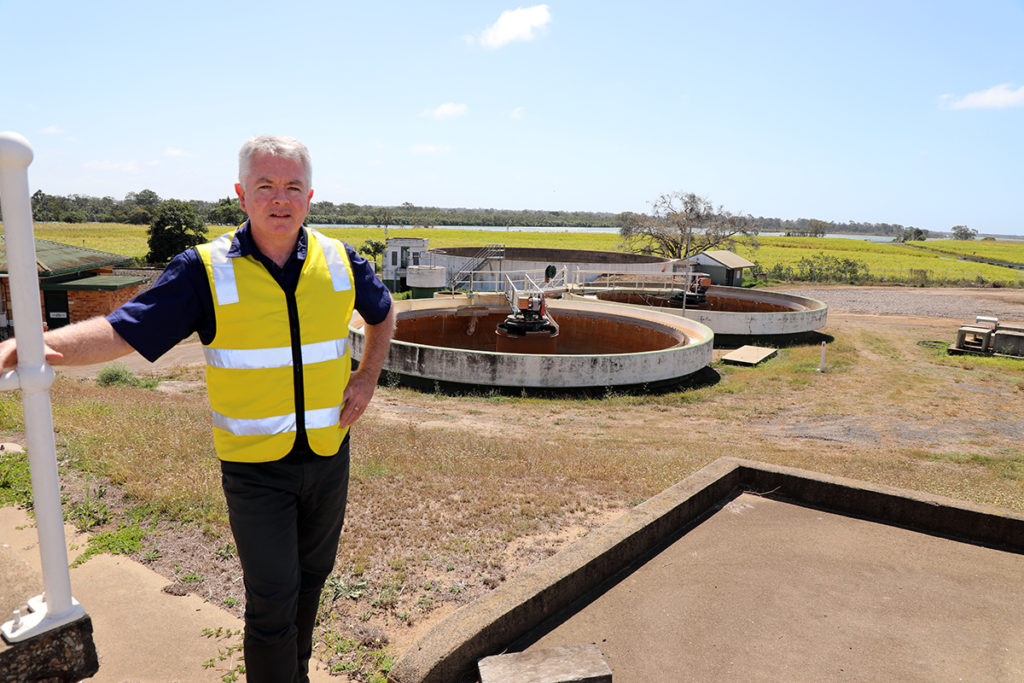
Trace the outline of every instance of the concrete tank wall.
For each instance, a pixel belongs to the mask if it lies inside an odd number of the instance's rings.
[[[447,282],[446,269],[441,266],[435,266],[420,265],[418,266],[409,266],[407,269],[406,282],[409,287],[418,288],[431,288],[440,289],[446,286]]]
[[[827,305],[817,300],[783,293],[722,286],[710,286],[707,292],[709,304],[707,309],[689,307],[684,311],[679,308],[664,307],[627,303],[614,303],[647,310],[656,310],[697,321],[711,328],[715,334],[724,335],[749,336],[798,334],[816,330],[824,327],[827,321]],[[567,295],[569,299],[592,298]],[[727,307],[733,310],[720,310]]]
[[[734,311],[687,309],[685,316],[709,326],[718,334],[729,335],[778,335],[804,333],[823,328],[827,321],[827,305],[817,300],[783,293],[732,287],[712,286],[707,291],[709,301],[719,297],[726,297],[749,309],[745,311]],[[776,309],[765,312],[757,306],[770,307]]]
[[[493,335],[493,321],[504,319],[509,309],[499,303],[481,304],[475,296],[470,302],[441,299],[395,301],[399,331],[384,366],[386,370],[419,378],[479,386],[545,388],[590,388],[650,384],[677,380],[700,370],[711,362],[713,332],[700,323],[662,312],[588,301],[549,301],[549,312],[560,324],[566,345],[581,344],[581,353],[538,354],[500,353],[489,350],[482,340],[488,328]],[[352,355],[357,361],[361,358],[364,341],[362,319],[355,313],[350,327]],[[611,336],[607,341],[616,351],[595,353],[602,335]],[[480,348],[459,348],[444,345],[455,335],[460,343]],[[465,334],[474,317],[478,320],[472,333]],[[578,324],[579,333],[568,331]]]

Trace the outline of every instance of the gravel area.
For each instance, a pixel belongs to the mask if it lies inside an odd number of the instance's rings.
[[[978,315],[994,316],[1005,322],[1024,322],[1024,290],[884,287],[849,287],[775,287],[774,290],[816,299],[828,304],[830,312],[935,317],[971,320]]]

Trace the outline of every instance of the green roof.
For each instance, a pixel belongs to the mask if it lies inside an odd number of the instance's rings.
[[[41,277],[50,277],[77,273],[103,267],[122,265],[131,261],[129,257],[37,238],[35,242],[37,271]],[[8,274],[8,267],[5,242],[4,249],[0,257],[0,273]],[[0,239],[5,241],[5,236]]]
[[[87,277],[68,281],[56,282],[43,282],[40,288],[45,291],[116,291],[144,283],[148,278],[142,277],[95,275]]]

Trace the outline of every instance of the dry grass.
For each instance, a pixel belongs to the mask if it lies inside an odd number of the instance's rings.
[[[383,386],[353,433],[353,467],[348,516],[335,575],[324,596],[317,656],[340,670],[378,672],[421,630],[458,605],[483,593],[614,514],[653,495],[722,455],[734,455],[1024,511],[1024,426],[1016,416],[1024,414],[1024,361],[946,356],[941,344],[918,343],[952,338],[956,324],[943,320],[830,314],[826,373],[817,372],[820,342],[781,348],[777,357],[754,369],[714,364],[713,382],[700,387],[652,395],[610,395],[600,398],[517,398],[493,395],[443,396]],[[52,397],[59,441],[66,463],[116,482],[135,504],[148,505],[162,518],[179,517],[206,524],[214,533],[189,536],[189,544],[209,542],[211,562],[225,535],[217,462],[210,446],[208,408],[197,394],[166,395],[144,388],[97,387],[93,382],[61,379]],[[20,430],[20,409],[9,394],[0,398],[0,430]],[[170,555],[174,535],[152,538],[144,551]],[[211,575],[203,566],[183,566],[179,570]],[[208,587],[208,597],[221,601],[227,597]]]
[[[219,465],[210,438],[210,415],[205,400],[167,395],[151,390],[119,386],[99,387],[94,381],[59,378],[53,386],[51,396],[56,440],[63,464],[85,474],[106,479],[122,488],[129,497],[149,506],[156,514],[182,520],[222,523],[226,520],[225,508],[219,484]],[[7,428],[20,429],[22,422],[20,405],[15,395],[3,395],[0,413],[8,417],[2,422]]]

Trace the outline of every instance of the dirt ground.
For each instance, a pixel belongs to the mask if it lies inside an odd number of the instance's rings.
[[[746,398],[753,384],[771,382],[772,360],[757,368],[716,368],[709,383],[713,388],[703,404],[665,405],[654,399],[604,408],[598,400],[553,406],[544,400],[490,401],[472,397],[451,397],[380,387],[364,418],[378,430],[415,428],[421,434],[493,436],[520,434],[528,424],[541,444],[583,439],[594,453],[633,449],[646,453],[656,473],[643,480],[667,486],[722,455],[736,455],[911,488],[927,487],[930,492],[1024,510],[1024,471],[1004,477],[981,476],[1003,457],[1014,467],[1024,456],[1024,422],[1012,416],[1024,415],[1024,364],[994,369],[937,357],[937,351],[953,340],[959,324],[983,312],[984,302],[993,302],[1006,320],[1024,321],[1024,293],[1018,290],[913,290],[902,288],[869,288],[884,291],[886,297],[939,295],[963,300],[963,308],[943,304],[940,315],[875,314],[850,312],[856,305],[832,305],[827,294],[817,296],[830,304],[828,325],[799,351],[816,366],[819,340],[827,341],[825,373],[791,377],[752,401]],[[482,570],[476,559],[442,569],[427,567],[404,569],[409,584],[459,586],[465,589],[438,594],[430,610],[414,609],[416,594],[396,597],[396,607],[384,615],[342,600],[334,602],[339,622],[365,644],[385,644],[396,655],[454,609],[618,514],[655,490],[637,490],[628,482],[588,493],[594,505],[561,517],[549,530],[511,538],[500,553],[500,565]],[[243,598],[237,559],[222,551],[226,540],[205,535],[200,530],[166,524],[160,531],[160,557],[147,563],[168,578],[168,590],[190,590],[240,615]],[[194,339],[181,344],[154,367],[136,355],[124,359],[137,372],[160,372],[175,366],[191,369],[163,391],[200,389],[201,345]],[[345,533],[359,534],[380,524],[391,508],[370,490],[353,490]],[[182,585],[182,566],[207,578],[199,585]],[[91,378],[99,367],[59,369],[71,377]],[[111,490],[107,505],[115,506],[117,492]],[[842,288],[835,288],[836,301],[845,301]],[[834,356],[845,364],[841,369],[831,365]],[[344,533],[340,558],[348,551]],[[715,349],[715,361],[728,349]],[[395,617],[405,604],[407,617]]]

